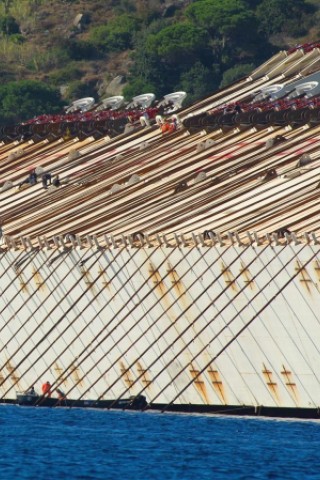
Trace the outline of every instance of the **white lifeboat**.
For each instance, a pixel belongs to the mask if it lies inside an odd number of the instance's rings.
[[[66,113],[71,113],[77,111],[85,112],[89,110],[93,107],[95,103],[95,99],[92,97],[86,97],[76,100],[67,108]]]
[[[105,109],[116,110],[123,106],[124,102],[124,97],[122,96],[111,96],[113,97],[109,97],[102,100],[102,103],[97,110],[101,110]]]
[[[142,94],[134,97],[133,96],[132,101],[127,107],[127,108],[131,108],[140,107],[144,109],[149,107],[155,99],[155,94],[151,93],[145,93],[147,94]]]
[[[163,99],[159,102],[159,106],[160,106],[164,107],[165,111],[165,113],[172,113],[181,108],[182,108],[182,104],[185,99],[187,95],[187,93],[183,91],[176,91],[178,92],[173,92],[164,96]]]

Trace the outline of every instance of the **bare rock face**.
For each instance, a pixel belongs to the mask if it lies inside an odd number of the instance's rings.
[[[89,14],[85,13],[78,13],[75,17],[73,21],[73,27],[80,31],[82,31],[90,22],[90,18]]]
[[[125,82],[125,77],[121,75],[118,75],[113,79],[109,82],[102,82],[99,88],[98,92],[99,96],[107,95],[110,96],[117,95],[121,95]]]

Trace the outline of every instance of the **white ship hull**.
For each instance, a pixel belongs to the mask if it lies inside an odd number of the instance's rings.
[[[61,389],[70,405],[130,405],[133,397],[139,405],[166,410],[222,412],[319,418],[320,390],[320,260],[319,256],[320,102],[319,47],[309,47],[280,52],[248,76],[168,118],[143,128],[140,121],[126,126],[127,111],[123,111],[117,121],[110,117],[101,131],[91,121],[67,123],[64,116],[58,122],[30,123],[9,128],[0,145],[0,311],[0,402],[12,402],[33,385],[38,394],[43,383],[49,381],[55,395]]]
[[[62,388],[68,398],[88,400],[116,399],[142,394],[150,405],[162,405],[164,409],[181,406],[245,407],[260,408],[318,409],[320,401],[319,365],[320,277],[319,246],[308,244],[277,246],[252,244],[244,246],[153,246],[141,248],[83,248],[16,251],[12,249],[1,254],[1,352],[0,389],[2,401],[14,399],[16,391],[23,391],[33,384],[39,391],[43,382],[50,381],[54,388]]]

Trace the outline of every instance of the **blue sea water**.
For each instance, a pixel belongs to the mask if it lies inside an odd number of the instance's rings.
[[[253,418],[224,417],[209,415],[164,414],[152,412],[108,411],[84,409],[57,409],[3,405],[0,408],[1,447],[0,464],[0,479],[35,479],[132,480],[183,480],[222,479],[235,480],[286,479],[295,480],[320,479],[320,422]]]

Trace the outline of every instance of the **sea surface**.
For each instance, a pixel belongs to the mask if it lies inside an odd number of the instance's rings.
[[[183,480],[288,479],[293,480],[320,479],[320,421],[306,421],[227,417],[208,415],[193,415],[146,412],[53,408],[0,405],[1,446],[0,451],[0,479],[49,479],[62,480],[66,479],[141,480]]]

